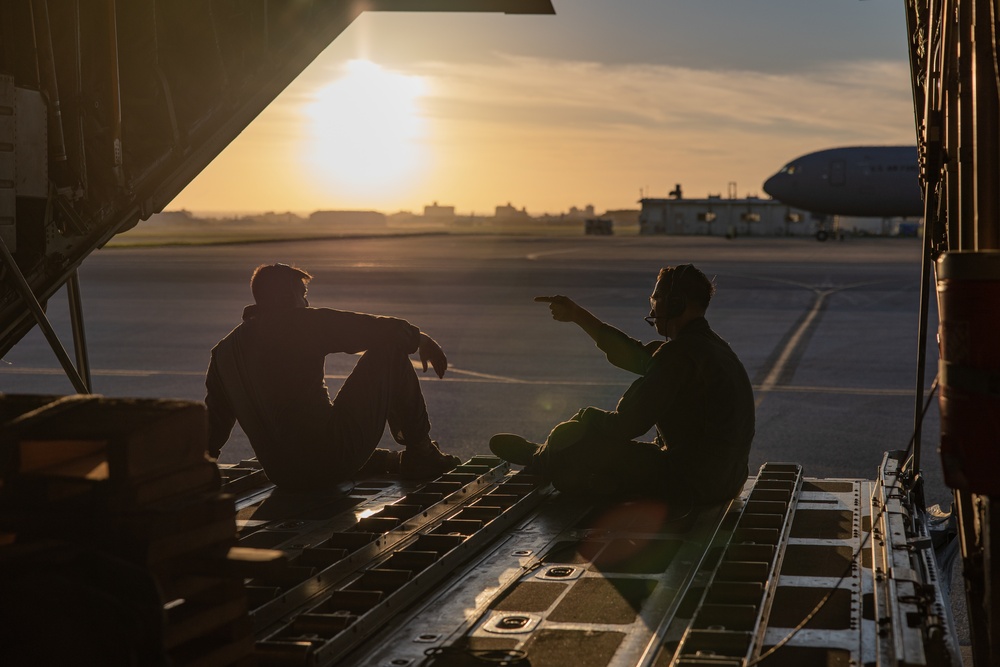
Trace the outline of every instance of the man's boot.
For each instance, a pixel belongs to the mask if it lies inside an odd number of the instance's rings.
[[[503,433],[492,436],[489,445],[491,452],[500,458],[516,465],[527,466],[533,462],[534,458],[542,449],[542,445],[530,441],[516,434]]]
[[[428,479],[436,477],[449,471],[461,464],[461,458],[443,453],[439,448],[437,442],[427,437],[421,442],[407,446],[401,457],[401,476],[405,479]]]

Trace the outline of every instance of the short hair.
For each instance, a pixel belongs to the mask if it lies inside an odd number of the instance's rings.
[[[658,275],[658,280],[667,285],[667,291],[681,294],[687,299],[700,306],[702,310],[706,310],[716,290],[714,283],[706,277],[704,273],[692,264],[661,268]],[[673,281],[679,269],[681,270],[679,283],[675,286]]]
[[[251,278],[251,290],[256,303],[260,305],[280,305],[288,303],[289,295],[295,295],[294,289],[301,285],[307,285],[312,278],[310,274],[299,268],[280,263],[266,265],[260,265],[254,271]]]

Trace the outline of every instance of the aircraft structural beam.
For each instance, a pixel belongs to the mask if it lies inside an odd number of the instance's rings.
[[[66,284],[69,307],[70,317],[73,334],[77,370],[89,391],[93,385],[90,370],[84,323],[82,300],[78,271],[74,270]]]
[[[89,382],[85,380],[74,366],[42,308],[13,258],[2,238],[0,238],[0,252],[7,276],[23,302],[27,306],[56,356],[77,393],[90,394]]]

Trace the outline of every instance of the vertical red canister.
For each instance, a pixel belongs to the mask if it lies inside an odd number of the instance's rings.
[[[939,331],[940,360],[939,364],[941,429],[940,452],[946,482],[950,487],[984,495],[1000,495],[1000,251],[957,251],[945,253],[937,262],[937,288],[940,324]]]

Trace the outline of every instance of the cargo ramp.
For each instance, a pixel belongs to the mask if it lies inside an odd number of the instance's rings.
[[[728,665],[959,665],[929,535],[910,515],[902,502],[898,456],[886,455],[877,481],[807,478],[798,464],[766,463],[734,502],[710,508],[678,508],[648,501],[593,503],[554,492],[548,485],[493,458],[478,457],[429,484],[411,489],[390,480],[367,480],[324,507],[340,514],[325,520],[323,506],[256,523],[273,496],[245,495],[239,504],[240,543],[279,549],[289,556],[288,565],[249,583],[258,650],[265,664],[448,665],[498,664],[543,666]],[[233,467],[222,472],[227,477],[244,472]]]
[[[710,507],[674,506],[651,500],[603,501],[556,492],[546,481],[490,456],[477,456],[434,480],[418,483],[380,476],[343,484],[322,495],[277,491],[255,459],[221,467],[206,460],[205,408],[196,402],[85,397],[6,396],[0,401],[5,455],[0,473],[0,619],[6,632],[5,658],[39,654],[47,636],[117,636],[100,620],[127,608],[138,628],[115,646],[131,655],[161,654],[177,665],[476,665],[589,666],[960,665],[928,523],[911,505],[901,469],[906,453],[886,453],[875,480],[807,478],[797,463],[767,463],[733,501]],[[95,561],[135,580],[128,588],[109,591],[94,576]],[[91,602],[95,613],[82,615],[38,591]],[[93,655],[70,643],[66,655],[85,661]]]

